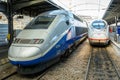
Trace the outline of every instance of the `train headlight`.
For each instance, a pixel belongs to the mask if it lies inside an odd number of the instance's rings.
[[[44,54],[42,53],[40,48],[36,47],[20,47],[22,46],[18,47],[19,46],[15,47],[17,46],[11,46],[9,50],[8,55],[9,57],[14,58],[19,61],[30,59],[32,59],[32,57],[39,56],[37,55],[41,56]]]

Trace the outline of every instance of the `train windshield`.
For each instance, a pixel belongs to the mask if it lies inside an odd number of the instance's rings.
[[[51,24],[55,17],[56,16],[51,15],[53,16],[40,16],[30,22],[25,28],[26,29],[48,29],[49,25]]]
[[[96,21],[92,23],[93,28],[100,29],[106,28],[104,27],[106,26],[105,22],[101,21]]]

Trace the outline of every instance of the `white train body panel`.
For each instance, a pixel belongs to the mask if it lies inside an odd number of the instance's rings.
[[[90,44],[104,44],[104,45],[108,44],[109,40],[109,27],[106,21],[102,20],[96,20],[92,21],[92,22],[89,27],[88,32],[88,37]]]

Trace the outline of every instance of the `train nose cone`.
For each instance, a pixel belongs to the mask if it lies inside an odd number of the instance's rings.
[[[23,58],[28,58],[36,56],[39,54],[40,56],[39,52],[40,54],[40,49],[37,47],[21,47],[11,46],[8,53],[8,56],[12,58],[17,58],[15,59],[19,58],[17,59],[21,58],[25,59]]]
[[[98,34],[94,34],[93,37],[94,38],[102,38],[100,39],[104,38],[102,39],[106,38],[106,35],[103,33],[96,33]]]

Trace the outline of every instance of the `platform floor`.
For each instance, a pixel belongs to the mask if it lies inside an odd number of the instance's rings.
[[[117,42],[117,40],[115,40],[115,32],[111,32],[113,33],[110,33],[110,39],[112,43],[113,48],[115,49],[117,53],[115,54],[120,55],[120,35]]]

